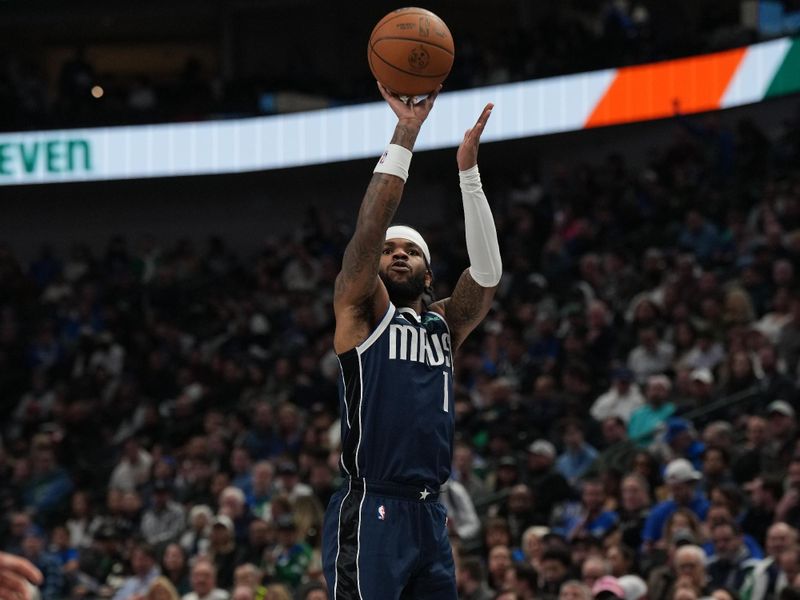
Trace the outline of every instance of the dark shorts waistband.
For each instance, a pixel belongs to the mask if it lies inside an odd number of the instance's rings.
[[[376,480],[351,478],[350,481],[351,488],[357,491],[364,491],[369,494],[378,494],[405,500],[410,500],[427,503],[434,502],[439,499],[439,490],[424,485],[416,486],[408,485]]]

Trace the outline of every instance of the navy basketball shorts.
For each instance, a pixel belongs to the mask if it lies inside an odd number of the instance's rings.
[[[447,530],[446,509],[438,500],[438,495],[427,490],[361,479],[351,480],[332,497],[326,512],[323,533],[323,566],[331,600],[456,600],[457,596],[453,558]]]

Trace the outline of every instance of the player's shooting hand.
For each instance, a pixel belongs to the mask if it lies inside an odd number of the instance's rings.
[[[34,565],[24,558],[0,552],[0,600],[31,600],[32,596],[30,583],[41,584],[43,580],[42,573]]]
[[[391,92],[379,82],[377,82],[378,90],[397,116],[399,121],[414,121],[417,125],[421,125],[425,120],[430,112],[439,93],[442,88],[441,85],[423,99],[416,103],[413,103],[412,99],[405,101],[399,96]]]
[[[469,169],[477,164],[478,149],[481,136],[488,120],[494,107],[493,103],[488,103],[484,108],[476,123],[472,128],[467,130],[457,152],[457,160],[459,171],[464,171]]]

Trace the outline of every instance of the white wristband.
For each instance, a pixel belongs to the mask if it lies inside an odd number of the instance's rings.
[[[393,175],[400,178],[405,182],[408,178],[412,152],[405,147],[395,144],[389,144],[386,151],[382,155],[373,171],[375,173],[383,173]]]

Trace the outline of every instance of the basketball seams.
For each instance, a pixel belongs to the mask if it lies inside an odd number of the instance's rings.
[[[392,36],[387,37],[382,37],[374,41],[370,40],[369,48],[377,54],[375,47],[379,42],[386,41],[406,41],[434,47],[443,51],[453,58],[454,56],[454,52],[438,44],[425,40],[415,38],[411,38]]]
[[[370,60],[373,55],[386,65],[400,72],[414,77],[436,79],[445,76],[449,73],[449,70],[443,73],[433,74],[424,74],[406,70],[396,66],[389,62],[378,54],[378,53],[371,49],[369,56]]]
[[[373,29],[371,36],[374,35],[375,31],[388,24],[393,20],[410,16],[422,16],[437,19],[448,33],[452,40],[452,34],[444,21],[434,13],[427,11],[421,11],[403,12],[398,14],[390,13],[378,22]]]

